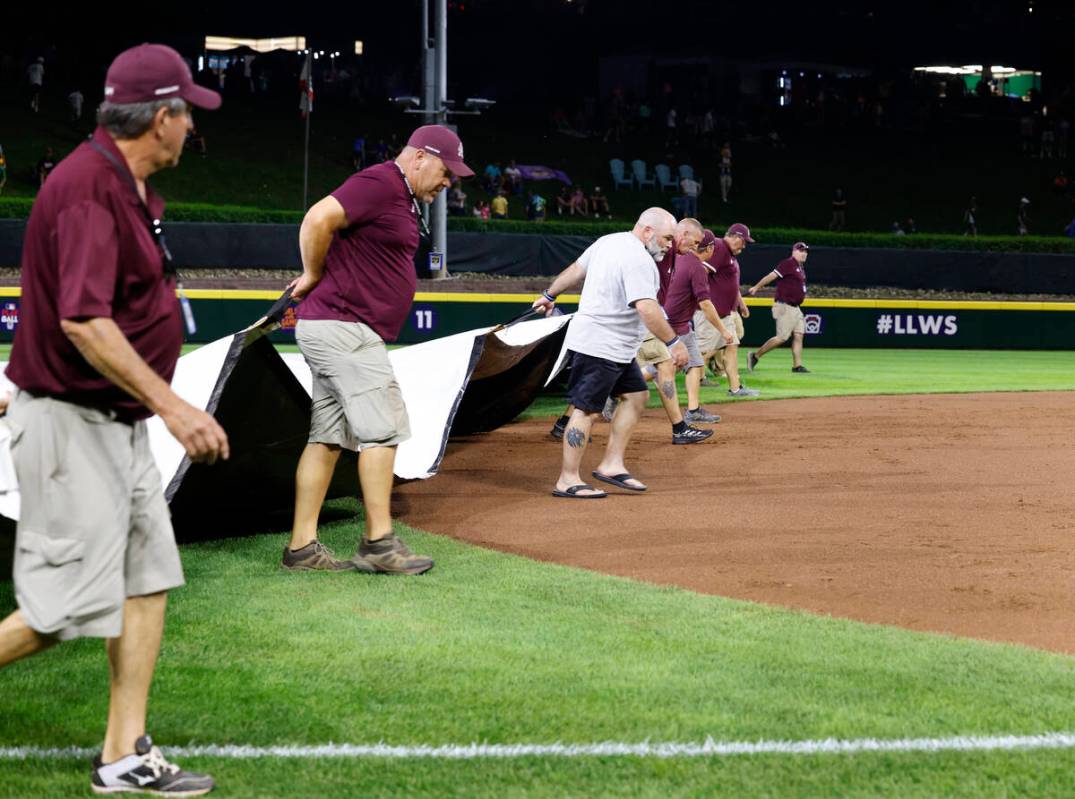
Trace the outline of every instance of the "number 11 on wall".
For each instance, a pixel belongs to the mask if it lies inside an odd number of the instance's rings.
[[[414,310],[416,328],[421,331],[429,331],[433,329],[435,325],[435,319],[433,310],[426,308],[418,308]]]

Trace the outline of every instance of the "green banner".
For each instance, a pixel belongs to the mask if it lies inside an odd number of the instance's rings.
[[[1049,349],[1071,349],[1075,338],[1075,303],[870,300],[839,300],[811,299],[803,307],[807,346],[841,348]],[[419,293],[415,298],[398,342],[410,344],[511,321],[527,310],[535,297],[528,294]],[[190,343],[206,343],[238,331],[261,318],[279,294],[275,292],[190,290],[189,294],[197,325],[196,333],[187,337]],[[749,299],[750,317],[745,320],[744,346],[758,347],[776,332],[769,299]],[[19,289],[0,289],[0,342],[11,342],[19,324]],[[294,312],[289,310],[282,329],[272,336],[276,342],[294,341]],[[565,295],[557,305],[564,313],[576,311],[578,295]]]

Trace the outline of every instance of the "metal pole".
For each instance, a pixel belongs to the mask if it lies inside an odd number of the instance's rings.
[[[447,115],[447,0],[433,0],[436,4],[435,25],[435,52],[436,56],[435,85],[435,106],[429,106],[436,109],[435,124],[446,124]],[[434,250],[443,254],[443,261],[438,277],[443,279],[448,277],[446,243],[447,213],[445,192],[441,192],[436,198],[432,206],[432,220],[433,246]]]
[[[307,49],[305,69],[307,77],[306,94],[305,131],[304,156],[303,199],[303,211],[308,210],[309,147],[310,127],[310,118],[312,114],[312,105],[309,100],[310,87],[312,86],[312,58],[311,51]]]
[[[421,43],[422,93],[422,107],[428,110],[423,119],[425,124],[433,124],[437,122],[436,114],[432,111],[435,101],[434,52],[430,45],[429,14],[429,0],[421,0],[422,10],[422,39]],[[423,204],[422,213],[427,225],[430,224],[430,207]]]

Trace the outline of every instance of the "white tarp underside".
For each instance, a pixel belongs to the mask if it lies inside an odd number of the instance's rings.
[[[412,437],[398,447],[395,463],[395,476],[406,479],[424,479],[434,475],[442,453],[448,426],[471,372],[475,343],[494,328],[482,328],[390,351],[389,356],[408,411]],[[171,386],[178,395],[196,407],[205,409],[209,402],[235,338],[229,335],[180,357]],[[147,421],[150,445],[162,478],[162,487],[166,488],[183,465],[185,451],[167,430],[162,420],[156,416]],[[526,346],[555,333],[570,320],[569,314],[519,323],[493,333],[508,346]],[[10,451],[10,432],[0,423],[0,515],[17,520],[19,512],[17,484]],[[300,353],[282,353],[281,358],[307,394],[311,394],[311,374]],[[562,366],[565,354],[562,350],[555,366],[542,381],[547,384]],[[14,391],[14,386],[0,372],[0,390]],[[0,362],[0,369],[6,370],[7,362]]]

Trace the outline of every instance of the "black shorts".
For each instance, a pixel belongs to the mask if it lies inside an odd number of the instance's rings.
[[[648,391],[647,385],[635,360],[625,363],[619,363],[573,351],[573,356],[567,396],[568,402],[576,408],[587,413],[596,413],[602,411],[609,396]]]

